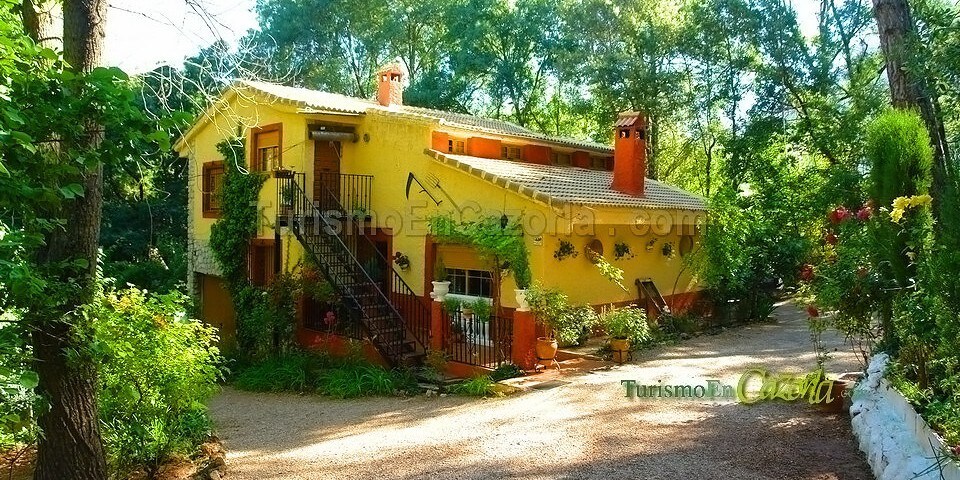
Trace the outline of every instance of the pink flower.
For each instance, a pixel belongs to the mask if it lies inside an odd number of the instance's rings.
[[[872,217],[873,211],[871,207],[867,205],[865,205],[856,212],[856,218],[861,221],[867,221]]]
[[[830,212],[829,217],[830,221],[835,225],[840,223],[851,218],[852,216],[851,212],[847,208],[843,206],[838,206]]]

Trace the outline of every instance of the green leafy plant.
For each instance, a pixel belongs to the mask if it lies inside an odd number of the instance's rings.
[[[619,241],[614,244],[614,259],[617,260],[629,259],[635,256],[631,250],[631,248],[626,242]]]
[[[433,280],[438,282],[447,281],[449,277],[448,271],[442,258],[443,257],[438,257],[434,264],[434,269]]]
[[[478,298],[470,303],[469,301],[469,306],[477,320],[485,322],[489,321],[492,313],[492,306],[485,298]]]
[[[609,263],[606,259],[599,255],[597,255],[594,264],[604,278],[614,283],[624,291],[628,291],[626,287],[623,283],[624,275],[624,270],[617,267]]]
[[[114,471],[129,472],[141,465],[153,472],[174,453],[189,453],[210,434],[211,426],[205,403],[218,389],[217,383],[221,376],[219,350],[214,346],[217,339],[215,329],[186,316],[190,301],[179,293],[157,295],[134,289],[108,292],[92,313],[97,316],[90,345],[99,366],[99,407],[105,442]]]
[[[495,383],[490,376],[485,375],[472,378],[460,383],[454,385],[450,387],[451,393],[473,396],[483,397],[495,394],[494,385]]]
[[[501,217],[489,216],[470,221],[457,221],[449,215],[439,214],[428,219],[431,232],[439,243],[458,244],[470,246],[476,250],[480,259],[488,265],[492,273],[495,301],[499,310],[502,281],[508,272],[512,272],[518,286],[529,285],[531,276],[529,262],[529,256],[519,219],[503,223]]]
[[[558,343],[566,345],[575,344],[582,340],[584,336],[596,323],[596,315],[590,307],[570,305],[568,297],[559,290],[545,287],[536,282],[529,290],[527,294],[527,301],[538,322],[548,328],[552,337],[556,339]]]
[[[491,379],[496,382],[525,375],[524,371],[518,366],[512,363],[504,363],[497,366],[497,367],[490,375]]]
[[[564,240],[560,240],[559,245],[556,251],[554,252],[553,257],[559,261],[562,261],[568,258],[576,258],[579,254],[574,246],[570,241]]]
[[[459,311],[463,303],[460,299],[455,298],[448,296],[442,301],[442,306],[445,312],[449,315],[451,315]]]
[[[610,308],[601,314],[601,321],[607,333],[613,338],[630,340],[632,346],[636,346],[649,341],[652,337],[651,330],[647,321],[646,313],[643,309],[639,308],[634,305],[618,308]]]

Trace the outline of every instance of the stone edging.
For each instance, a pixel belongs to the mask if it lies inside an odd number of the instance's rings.
[[[902,395],[883,377],[889,358],[886,354],[878,354],[871,359],[865,378],[856,385],[853,392],[853,402],[850,410],[853,433],[859,439],[859,447],[865,454],[875,476],[878,480],[960,480],[960,467],[945,457],[946,449],[941,438],[933,431]],[[937,458],[940,458],[941,468],[936,467]]]

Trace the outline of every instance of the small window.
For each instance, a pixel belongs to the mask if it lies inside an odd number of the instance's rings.
[[[225,172],[223,161],[204,162],[202,169],[202,206],[204,218],[215,218],[219,216],[221,208],[219,194],[223,184]]]
[[[469,296],[492,298],[492,278],[490,272],[481,270],[453,269],[448,269],[451,283],[450,288],[450,293]]]
[[[253,129],[252,140],[252,151],[251,168],[255,171],[270,171],[277,170],[282,168],[281,148],[282,144],[282,124],[273,124],[261,128]]]
[[[453,153],[458,154],[464,154],[465,152],[465,141],[461,140],[458,140],[454,142],[454,146]]]
[[[448,151],[449,153],[453,153],[454,151],[454,140],[450,139],[452,140],[448,140]]]
[[[518,160],[521,158],[521,149],[519,146],[503,145],[501,147],[501,159]]]
[[[554,165],[565,166],[571,166],[571,155],[568,153],[556,152],[552,152],[552,162]]]
[[[621,129],[619,132],[619,137],[622,138],[630,138],[630,130],[628,129]]]
[[[606,160],[602,157],[591,157],[591,168],[593,169],[602,170],[606,169]]]

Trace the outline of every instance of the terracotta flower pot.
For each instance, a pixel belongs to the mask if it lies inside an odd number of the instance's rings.
[[[830,391],[832,399],[829,402],[825,401],[816,404],[817,409],[826,413],[843,413],[846,408],[846,390],[848,386],[848,382],[840,380],[825,380],[825,382],[829,382],[833,385]]]
[[[630,349],[630,343],[629,339],[623,339],[613,338],[610,343],[613,354],[613,360],[618,363],[624,363],[629,359]]]
[[[555,339],[546,337],[538,337],[536,345],[536,353],[539,360],[550,360],[555,359],[558,348],[558,344]]]

